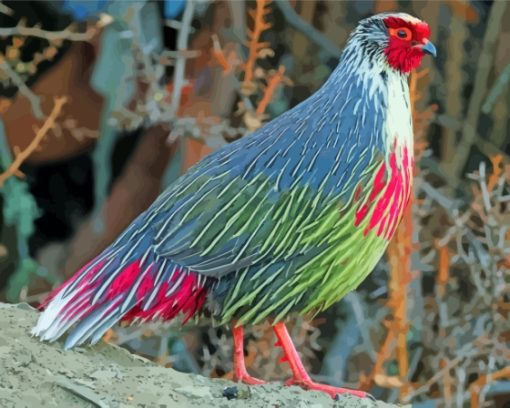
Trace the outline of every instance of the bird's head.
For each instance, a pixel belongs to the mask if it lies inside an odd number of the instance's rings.
[[[368,18],[361,21],[356,29],[353,33],[351,39],[365,50],[369,55],[384,58],[390,67],[402,73],[406,74],[419,66],[425,54],[436,55],[436,51],[435,47],[429,39],[430,35],[430,30],[428,24],[412,16],[405,13],[381,13]]]

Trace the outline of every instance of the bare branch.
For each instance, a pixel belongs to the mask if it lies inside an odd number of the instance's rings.
[[[89,28],[86,32],[82,33],[73,32],[69,28],[59,31],[49,31],[36,27],[26,27],[22,25],[18,25],[14,27],[0,28],[0,37],[15,36],[28,36],[42,38],[50,41],[55,40],[85,41],[90,41],[96,32],[96,28],[94,27]]]
[[[323,35],[323,34],[310,24],[303,20],[294,10],[287,0],[276,0],[276,4],[279,8],[290,25],[307,36],[311,41],[318,45],[331,55],[335,57],[339,57],[342,51],[331,41]]]
[[[13,16],[13,10],[4,4],[0,2],[0,13],[11,16],[12,14]]]
[[[268,106],[271,102],[273,98],[275,92],[278,87],[282,82],[285,72],[285,68],[282,64],[278,69],[274,75],[268,80],[268,84],[265,90],[263,97],[258,106],[256,112],[259,114],[263,114]]]
[[[14,175],[19,174],[19,169],[22,164],[38,147],[43,139],[51,128],[53,127],[58,116],[61,112],[63,106],[67,101],[67,97],[59,97],[55,99],[55,103],[52,111],[40,129],[38,129],[34,138],[24,150],[17,153],[14,160],[4,172],[0,174],[0,187],[4,185],[5,180]]]
[[[176,116],[180,105],[181,93],[184,82],[186,59],[182,53],[187,50],[188,38],[190,33],[192,18],[193,18],[195,2],[194,0],[187,0],[182,19],[182,24],[177,37],[177,57],[175,65],[172,96],[172,101],[170,109],[171,116]]]
[[[9,64],[5,61],[4,56],[0,54],[0,70],[4,71],[18,88],[21,93],[28,99],[31,105],[34,116],[41,121],[45,117],[42,111],[39,97],[33,93],[16,71],[11,68]]]
[[[499,38],[501,26],[507,5],[506,1],[495,2],[491,9],[483,42],[482,50],[479,56],[473,90],[470,100],[465,122],[463,126],[462,139],[459,143],[451,164],[451,173],[459,177],[463,169],[469,154],[471,148],[476,139],[480,113],[487,85],[488,80],[491,70],[491,65],[486,62],[491,61],[493,52]]]
[[[482,107],[482,111],[486,114],[490,113],[495,103],[499,96],[500,96],[510,80],[510,62],[504,69],[494,84]]]

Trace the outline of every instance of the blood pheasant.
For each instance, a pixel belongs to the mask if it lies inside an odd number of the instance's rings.
[[[286,383],[324,391],[333,396],[346,391],[363,397],[366,393],[315,383],[306,373],[283,322],[289,313],[312,314],[326,309],[360,284],[380,259],[400,220],[411,193],[413,158],[413,138],[407,78],[409,72],[419,65],[425,53],[436,55],[427,24],[407,14],[377,14],[361,21],[350,37],[337,67],[322,88],[306,100],[250,135],[220,149],[202,160],[176,181],[105,250],[52,293],[33,332],[45,340],[53,341],[72,328],[65,342],[66,348],[100,340],[106,330],[119,321],[140,322],[151,320],[170,320],[182,313],[185,320],[207,311],[215,324],[233,324],[235,374],[239,380],[253,384],[262,382],[247,374],[243,354],[243,326],[269,319],[294,376]]]

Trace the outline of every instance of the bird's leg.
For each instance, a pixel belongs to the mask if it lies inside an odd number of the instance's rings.
[[[248,374],[245,363],[244,354],[244,331],[242,326],[236,326],[234,322],[232,329],[233,338],[234,346],[234,370],[235,378],[239,381],[244,383],[254,385],[263,384],[266,382]]]
[[[305,389],[322,391],[327,393],[332,397],[336,399],[339,394],[351,394],[360,397],[371,397],[366,392],[331,386],[330,385],[317,383],[312,380],[304,367],[296,349],[288,332],[284,323],[278,323],[272,326],[278,340],[275,345],[281,346],[284,352],[284,356],[281,361],[288,362],[294,376],[286,382],[285,385],[298,385]]]

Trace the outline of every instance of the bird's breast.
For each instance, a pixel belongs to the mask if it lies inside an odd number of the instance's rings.
[[[390,156],[389,162],[382,162],[379,167],[369,186],[365,188],[365,192],[357,194],[357,202],[358,208],[355,214],[354,226],[364,228],[364,234],[366,235],[372,232],[381,237],[385,238],[389,241],[393,235],[401,219],[410,198],[412,187],[413,157],[405,147],[400,157],[396,152],[392,152]]]
[[[387,108],[384,125],[386,159],[381,162],[375,173],[369,186],[363,188],[365,194],[357,193],[357,209],[354,222],[355,226],[363,228],[366,235],[371,232],[390,241],[398,225],[411,196],[414,160],[413,159],[413,136],[408,84],[404,77],[389,74],[387,101]]]
[[[413,145],[413,134],[411,110],[409,94],[409,89],[407,81],[405,77],[393,73],[388,76],[387,99],[387,104],[384,123],[384,128],[386,151],[391,152],[395,151],[399,155],[404,147],[408,148],[408,153],[412,153]]]

